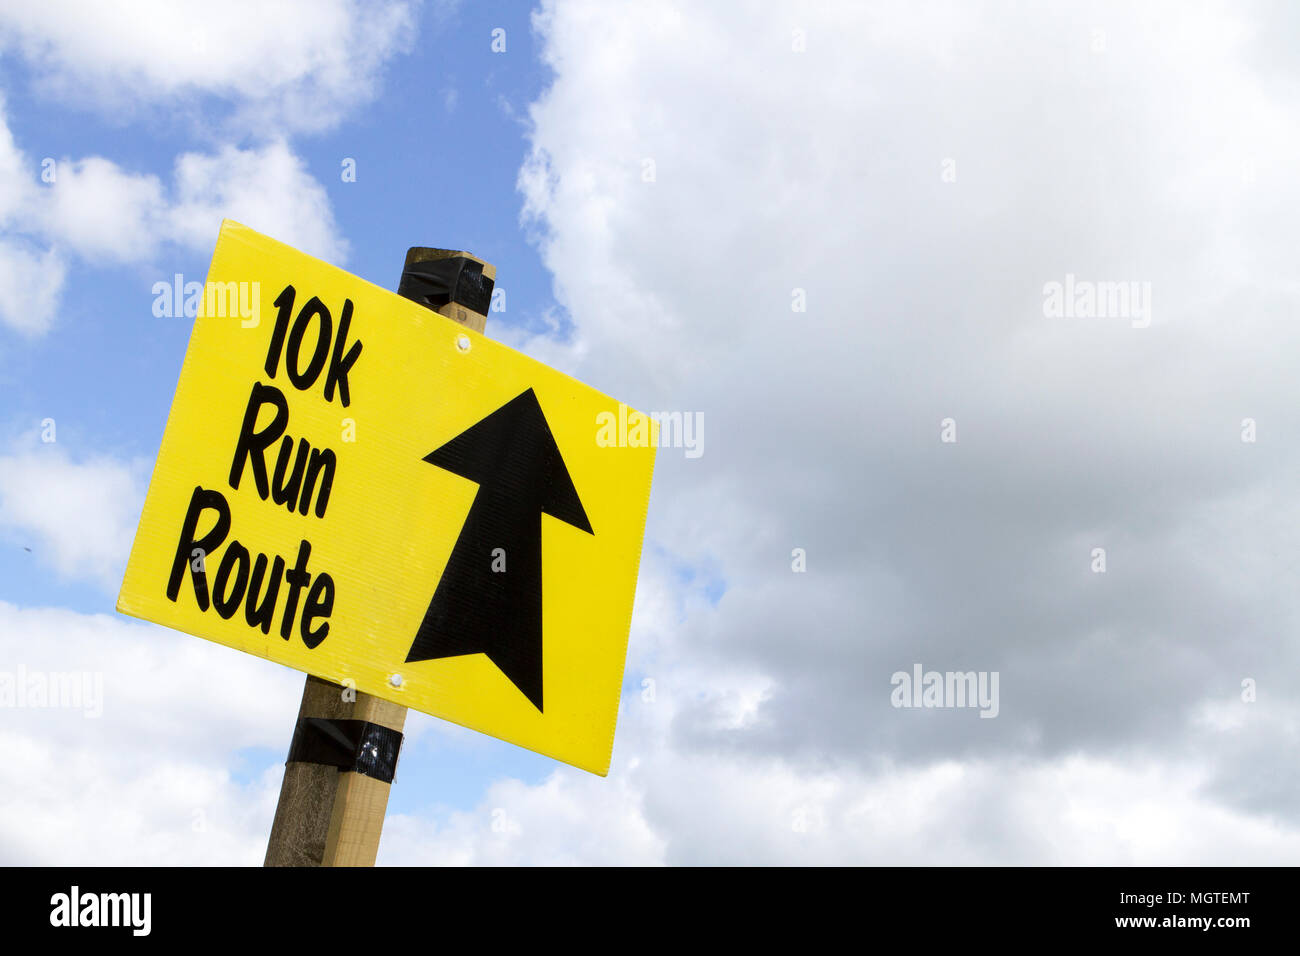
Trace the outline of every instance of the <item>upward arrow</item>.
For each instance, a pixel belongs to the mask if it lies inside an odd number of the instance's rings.
[[[535,394],[530,388],[422,459],[480,485],[406,661],[410,663],[483,652],[541,712],[543,703],[541,517],[546,513],[590,534],[594,534]],[[503,549],[505,570],[494,570],[494,549]]]

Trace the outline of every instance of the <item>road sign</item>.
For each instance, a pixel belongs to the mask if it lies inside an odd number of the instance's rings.
[[[219,237],[117,605],[119,611],[160,623],[461,724],[603,775],[610,760],[657,436],[653,420],[579,382],[432,311],[228,220]],[[617,418],[624,441],[597,440]]]

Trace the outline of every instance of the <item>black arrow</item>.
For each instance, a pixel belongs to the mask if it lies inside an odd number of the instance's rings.
[[[545,417],[532,389],[527,390],[422,459],[480,485],[473,503],[406,660],[414,662],[483,652],[541,712],[543,703],[541,515],[545,513],[594,534]]]

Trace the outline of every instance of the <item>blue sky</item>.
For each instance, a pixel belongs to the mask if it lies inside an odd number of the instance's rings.
[[[507,308],[491,316],[489,333],[507,326],[541,329],[561,313],[551,295],[551,280],[520,222],[521,199],[515,183],[528,146],[524,138],[527,108],[549,79],[534,47],[528,3],[418,10],[418,42],[383,67],[383,94],[331,131],[293,137],[293,147],[311,175],[325,187],[339,232],[351,247],[343,267],[376,284],[394,288],[409,245],[466,248],[496,265]],[[189,335],[190,319],[153,316],[153,284],[181,272],[188,281],[202,280],[212,251],[169,244],[148,260],[124,267],[79,260],[67,280],[54,332],[36,341],[0,326],[0,380],[4,386],[3,423],[12,439],[35,438],[45,418],[55,419],[58,445],[74,456],[153,460],[158,446]],[[27,61],[9,55],[0,62],[11,133],[29,155],[53,158],[102,156],[128,171],[169,180],[177,153],[207,150],[222,139],[221,125],[231,108],[219,95],[199,95],[181,111],[142,110],[123,118],[48,96]],[[553,769],[554,761],[458,728],[444,735],[414,740],[403,753],[401,785],[394,788],[390,805],[395,813],[436,805],[468,809],[480,798],[487,783],[504,775],[534,782]],[[0,552],[0,599],[25,604],[61,606],[85,613],[113,613],[114,596],[84,578],[50,573],[30,535],[7,529]],[[284,753],[256,747],[241,754],[236,776],[250,778],[283,761]],[[506,30],[506,53],[491,52],[492,30]],[[342,181],[343,159],[356,160],[356,182]],[[158,639],[194,640],[178,633]],[[286,749],[292,725],[282,728]],[[432,718],[411,714],[411,724]]]

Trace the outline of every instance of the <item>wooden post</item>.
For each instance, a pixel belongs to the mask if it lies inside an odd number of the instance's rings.
[[[287,763],[264,864],[270,866],[374,866],[391,785],[383,780],[332,764],[290,759]],[[408,252],[398,292],[478,332],[484,332],[496,267],[465,252],[412,246]],[[306,680],[297,726],[312,718],[330,721],[362,721],[402,733],[408,708],[310,675]]]

